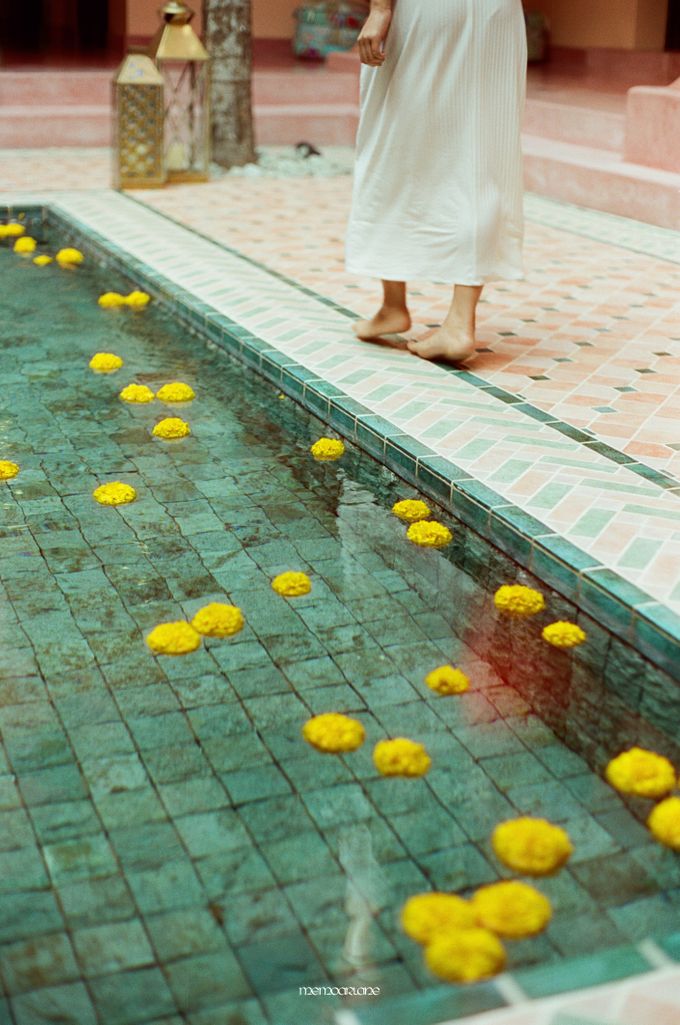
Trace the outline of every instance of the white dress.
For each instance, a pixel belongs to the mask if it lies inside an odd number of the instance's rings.
[[[520,134],[526,83],[526,37],[521,0],[396,0],[382,68],[361,67],[361,105],[352,207],[347,236],[346,261],[348,272],[391,280],[422,279],[437,282],[477,285],[495,279],[522,278],[522,164]]]

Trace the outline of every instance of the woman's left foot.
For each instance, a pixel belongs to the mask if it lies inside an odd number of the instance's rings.
[[[475,352],[475,336],[461,327],[451,328],[443,325],[430,336],[420,341],[408,341],[408,351],[426,360],[443,360],[447,362],[458,363],[468,358]]]

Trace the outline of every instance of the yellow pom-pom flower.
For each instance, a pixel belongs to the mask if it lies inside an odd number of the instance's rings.
[[[25,234],[25,226],[16,222],[11,222],[7,224],[0,226],[0,237],[6,237],[10,238],[13,237],[17,238]]]
[[[419,743],[406,738],[396,738],[379,741],[375,746],[373,753],[373,760],[376,767],[383,776],[390,776],[419,777],[427,773],[431,765],[431,759],[423,745]]]
[[[497,609],[514,616],[522,617],[535,615],[545,608],[545,598],[539,591],[523,585],[503,585],[495,592],[494,603]]]
[[[345,453],[345,447],[343,442],[337,439],[323,437],[315,442],[310,449],[312,456],[318,461],[333,461],[339,459]]]
[[[116,506],[130,503],[136,499],[136,491],[132,486],[121,482],[112,482],[101,485],[93,491],[93,497],[99,504],[111,506]]]
[[[0,480],[8,480],[17,476],[19,472],[20,468],[16,463],[8,460],[0,460]]]
[[[89,368],[95,372],[104,374],[114,372],[121,368],[124,364],[123,359],[114,353],[100,352],[94,355],[89,362]]]
[[[579,645],[586,641],[587,637],[586,633],[577,625],[566,621],[559,621],[543,627],[542,634],[543,639],[548,643],[559,648],[571,648]]]
[[[201,643],[201,636],[186,620],[159,624],[146,636],[146,642],[154,653],[159,654],[178,656],[195,651]]]
[[[431,510],[424,501],[408,499],[397,502],[393,505],[392,511],[395,516],[404,522],[413,523],[427,519],[431,515]]]
[[[363,744],[365,737],[365,731],[361,722],[339,713],[323,713],[312,718],[306,722],[302,729],[302,734],[305,740],[318,751],[325,753],[336,753],[350,752],[357,749]]]
[[[493,850],[503,864],[521,874],[536,876],[552,874],[562,867],[573,853],[573,847],[566,831],[560,827],[540,818],[522,817],[501,823],[494,829],[491,839]]]
[[[119,397],[123,402],[142,404],[154,401],[154,394],[152,390],[145,385],[140,385],[133,382],[121,390]]]
[[[36,266],[41,267],[49,265],[53,262],[53,258],[46,254],[42,254],[33,258],[33,262]]]
[[[494,933],[482,928],[451,930],[436,934],[431,943],[425,948],[425,961],[432,973],[442,980],[458,983],[471,983],[490,978],[500,973],[506,965],[506,954],[502,943]]]
[[[125,305],[125,297],[119,293],[115,292],[106,292],[99,296],[98,303],[102,308],[118,308]]]
[[[191,622],[192,627],[200,634],[206,636],[222,638],[234,635],[244,627],[245,621],[240,608],[230,604],[214,602],[203,607],[196,613]]]
[[[680,853],[680,797],[674,796],[663,800],[654,807],[647,820],[647,825],[655,839],[664,845]]]
[[[156,398],[163,402],[169,403],[186,402],[193,400],[196,394],[190,386],[182,382],[171,382],[162,386],[156,394]]]
[[[421,520],[410,525],[407,531],[407,536],[408,540],[417,545],[425,547],[442,548],[451,542],[453,536],[451,532],[445,525],[433,520]]]
[[[428,944],[439,932],[446,931],[473,928],[477,926],[476,915],[470,903],[457,895],[438,892],[428,892],[415,895],[407,900],[401,911],[401,922],[404,932],[417,943]]]
[[[138,290],[132,290],[124,299],[124,304],[132,308],[145,308],[149,303],[151,298],[149,294]]]
[[[622,793],[651,798],[663,797],[676,786],[676,775],[673,765],[666,757],[634,746],[611,760],[605,769],[605,778],[613,787]]]
[[[70,247],[65,247],[58,251],[55,258],[59,265],[63,267],[71,267],[82,264],[84,260],[83,253],[77,249]]]
[[[271,585],[274,591],[283,596],[290,597],[300,596],[311,592],[311,582],[309,577],[305,573],[296,571],[287,571],[276,576],[272,581]]]
[[[528,884],[514,880],[491,884],[480,888],[472,897],[472,904],[480,924],[493,932],[505,937],[517,939],[536,935],[545,929],[552,916],[551,904],[547,897]]]
[[[162,439],[171,440],[182,438],[190,434],[190,428],[188,424],[180,418],[174,417],[169,417],[158,422],[154,427],[152,431],[153,435]]]
[[[436,668],[426,675],[425,682],[428,687],[441,695],[450,695],[463,693],[469,689],[470,683],[469,678],[459,669],[448,664]]]
[[[37,246],[37,243],[35,239],[29,236],[21,235],[23,236],[18,237],[14,245],[14,252],[21,255],[30,254],[34,252]]]

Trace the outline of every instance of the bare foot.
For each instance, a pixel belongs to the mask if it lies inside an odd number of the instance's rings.
[[[461,325],[450,325],[444,324],[430,336],[419,341],[408,341],[408,350],[423,359],[432,360],[441,360],[452,363],[458,363],[472,355],[475,349],[475,335]]]
[[[354,323],[352,328],[358,339],[365,341],[375,341],[387,335],[400,334],[411,329],[411,316],[406,308],[396,308],[383,306],[371,320],[360,320]]]

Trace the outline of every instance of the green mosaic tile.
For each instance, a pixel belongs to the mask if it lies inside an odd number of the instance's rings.
[[[60,1020],[71,1025],[97,1025],[97,1019],[94,1008],[86,989],[80,981],[65,985],[41,988],[34,992],[15,997],[11,1003],[17,1025],[39,1025],[50,1020]]]
[[[73,934],[73,941],[81,965],[87,976],[107,975],[117,971],[147,966],[153,964],[155,959],[148,940],[140,921],[131,921],[114,923],[78,930]]]
[[[226,947],[221,950],[198,957],[192,957],[173,962],[167,966],[166,970],[170,986],[178,1006],[182,1010],[195,1009],[223,1004],[226,1000],[253,995],[233,952]]]
[[[544,967],[526,969],[515,973],[516,979],[524,991],[532,998],[537,998],[577,989],[603,984],[649,971],[649,965],[633,947],[622,947],[612,950],[594,952],[583,958],[573,958],[562,964],[554,963]]]
[[[177,1010],[174,999],[162,974],[157,967],[123,971],[91,980],[90,987],[96,1009],[112,1025],[135,1025],[139,1020],[140,1011],[148,1018],[171,1014]]]
[[[7,990],[11,994],[22,993],[45,986],[52,986],[70,982],[79,979],[79,973],[68,938],[58,933],[4,946],[2,953],[2,971]]]

